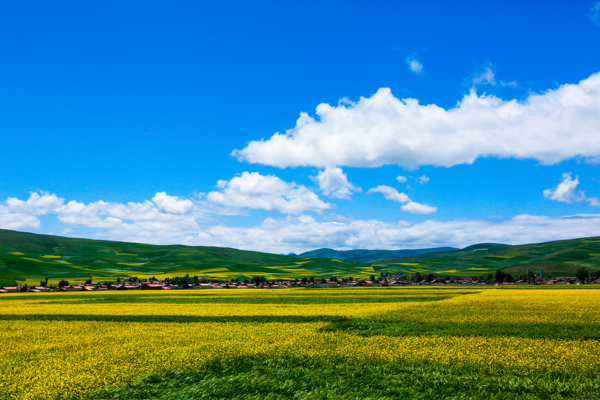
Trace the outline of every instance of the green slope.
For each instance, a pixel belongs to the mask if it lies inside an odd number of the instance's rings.
[[[428,253],[439,252],[455,251],[459,249],[449,247],[441,247],[437,248],[417,249],[389,250],[373,250],[361,249],[342,251],[327,248],[323,248],[306,252],[299,255],[301,257],[314,257],[331,258],[349,261],[354,261],[366,263],[385,258],[394,258],[420,255]]]
[[[419,256],[376,260],[373,265],[376,271],[402,272],[412,274],[416,272],[455,276],[467,276],[487,274],[499,269],[509,272],[514,275],[523,275],[530,269],[537,273],[542,268],[546,277],[550,273],[553,277],[568,276],[574,276],[577,268],[581,266],[594,271],[600,268],[600,237],[585,238],[557,241],[535,244],[517,245],[508,245],[487,243],[470,246],[460,251],[444,253],[432,253]]]
[[[97,280],[114,280],[118,277],[155,277],[159,278],[185,275],[226,279],[259,275],[265,276],[269,279],[287,278],[342,276],[364,277],[372,274],[373,270],[370,265],[346,261],[304,257],[296,257],[215,247],[172,245],[164,246],[73,238],[0,230],[0,282],[18,282],[37,283],[47,277],[52,284],[63,278],[73,282],[82,282],[90,278]]]

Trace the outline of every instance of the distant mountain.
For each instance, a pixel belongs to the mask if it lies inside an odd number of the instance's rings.
[[[334,259],[367,263],[376,260],[386,258],[394,258],[412,256],[416,256],[429,253],[456,251],[460,249],[449,247],[437,247],[439,248],[416,249],[392,250],[370,250],[362,249],[342,251],[327,248],[323,248],[302,253],[298,257],[314,257]]]
[[[423,274],[432,273],[436,275],[463,276],[484,275],[492,273],[499,269],[515,275],[523,275],[529,270],[534,271],[538,275],[542,269],[546,277],[550,274],[554,277],[565,276],[574,276],[577,268],[582,267],[586,268],[590,271],[597,271],[600,266],[600,237],[585,238],[519,245],[509,245],[493,243],[483,243],[469,246],[463,249],[456,251],[432,253],[409,257],[391,258],[376,260],[372,264],[376,272],[385,271],[392,273],[401,272],[411,275],[419,272]]]

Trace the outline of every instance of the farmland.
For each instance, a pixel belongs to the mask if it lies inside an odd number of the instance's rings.
[[[600,367],[600,329],[599,290],[592,285],[568,287],[415,287],[323,289],[169,291],[154,292],[26,293],[0,296],[0,343],[0,398],[23,399],[256,398],[349,398],[503,398],[597,399],[600,383],[596,372]]]
[[[374,272],[370,265],[356,262],[326,259],[295,257],[218,247],[172,245],[164,246],[73,238],[0,230],[0,286],[4,283],[38,284],[47,277],[50,284],[57,284],[62,278],[74,283],[82,283],[89,279],[100,281],[114,281],[118,278],[138,276],[162,278],[187,275],[226,280],[233,278],[249,278],[253,276],[264,276],[268,279],[287,279],[306,276],[322,277],[334,275],[341,276],[367,277]]]
[[[523,275],[529,270],[538,271],[542,268],[546,275],[550,274],[554,277],[574,276],[577,268],[581,267],[596,271],[600,265],[600,238],[595,237],[519,245],[510,245],[487,243],[470,246],[459,251],[440,253],[432,253],[415,256],[390,259],[384,259],[373,261],[373,266],[376,271],[402,272],[407,274],[424,273],[430,273],[443,276],[468,276],[492,273],[499,269],[517,276]]]

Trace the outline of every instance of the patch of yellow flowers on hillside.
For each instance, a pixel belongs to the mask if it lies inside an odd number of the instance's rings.
[[[94,389],[137,379],[149,373],[164,370],[194,368],[212,359],[230,356],[282,356],[343,357],[383,361],[421,361],[445,365],[466,364],[536,368],[600,370],[600,348],[596,340],[542,339],[476,336],[415,336],[393,337],[380,335],[365,337],[349,333],[320,330],[329,324],[327,317],[362,318],[387,320],[397,315],[416,322],[531,322],[600,324],[600,290],[587,289],[567,290],[510,290],[446,288],[369,288],[365,289],[285,290],[231,290],[148,292],[111,292],[111,296],[123,296],[123,302],[93,303],[107,293],[86,293],[87,303],[80,293],[21,295],[4,295],[0,300],[0,314],[3,318],[0,330],[0,398],[17,399],[61,399],[84,395]],[[347,298],[356,299],[388,295],[407,296],[440,294],[440,290],[449,294],[460,292],[457,296],[433,302],[342,302]],[[190,317],[208,317],[202,322],[155,322],[103,321],[101,316],[150,316]],[[336,303],[302,304],[275,302],[280,296],[294,298],[317,296],[336,298]],[[215,297],[215,303],[167,303],[186,296]],[[298,317],[300,322],[287,322],[282,318],[276,322],[258,322],[250,317]],[[230,297],[261,298],[261,302],[226,302]],[[127,298],[152,298],[155,302],[127,302]],[[43,320],[48,315],[65,316],[65,319]],[[70,315],[74,320],[64,320]]]

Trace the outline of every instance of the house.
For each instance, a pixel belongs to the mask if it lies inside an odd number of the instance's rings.
[[[163,285],[159,284],[157,284],[143,283],[140,288],[140,290],[163,290]]]

